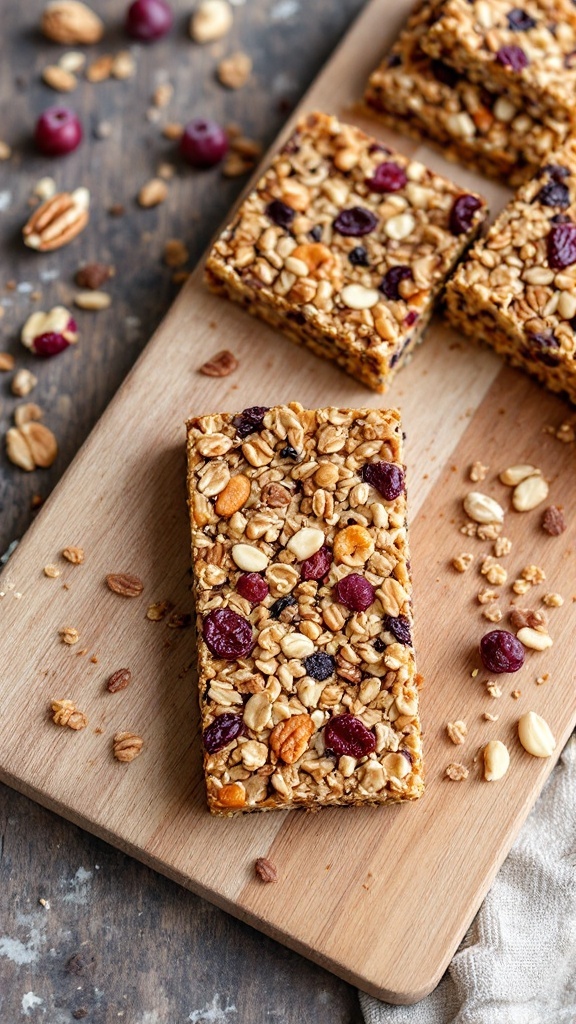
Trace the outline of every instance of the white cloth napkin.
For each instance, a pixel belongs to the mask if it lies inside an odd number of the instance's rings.
[[[468,932],[436,990],[414,1006],[394,1006],[359,993],[366,1024],[576,1024],[576,736],[570,740]]]

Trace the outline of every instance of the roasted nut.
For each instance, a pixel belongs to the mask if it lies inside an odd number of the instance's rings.
[[[276,867],[266,858],[258,858],[255,863],[255,874],[265,883],[272,883],[278,881],[278,873]]]
[[[76,76],[57,65],[47,65],[42,72],[42,79],[45,84],[56,91],[63,92],[71,92],[77,87],[78,83]]]
[[[52,0],[45,6],[42,16],[40,26],[42,32],[48,39],[63,45],[89,45],[99,42],[104,32],[104,25],[101,19],[87,6],[77,0]]]
[[[468,730],[465,722],[461,720],[458,720],[454,722],[448,722],[446,728],[449,738],[454,744],[459,745],[463,744],[467,735]]]
[[[556,506],[552,505],[545,509],[542,521],[542,529],[551,536],[559,536],[566,530],[567,524],[562,509]]]
[[[25,424],[34,421],[41,420],[44,411],[35,403],[29,402],[31,403],[24,403],[16,407],[14,411],[14,419],[17,427],[21,427]]]
[[[79,268],[75,275],[75,282],[81,289],[97,290],[111,278],[114,274],[114,268],[107,264],[95,262],[84,265]]]
[[[250,573],[255,572],[260,572],[267,568],[269,560],[267,555],[258,548],[251,545],[242,543],[233,545],[231,552],[232,557],[235,563],[242,571]]]
[[[106,685],[107,690],[111,693],[115,693],[127,688],[131,681],[131,672],[129,668],[123,668],[114,672],[109,678]]]
[[[231,477],[225,487],[219,492],[215,505],[215,511],[217,515],[228,518],[241,509],[246,503],[250,495],[251,486],[250,481],[244,474],[240,474]]]
[[[131,732],[116,732],[113,738],[113,754],[116,759],[121,762],[129,762],[135,759],[141,753],[143,746],[143,739],[138,735]]]
[[[174,607],[171,601],[165,599],[164,601],[156,602],[148,606],[146,613],[146,618],[150,621],[162,621],[165,617]]]
[[[29,422],[22,425],[20,432],[24,437],[30,449],[33,461],[36,467],[45,468],[49,468],[54,462],[58,453],[58,447],[56,439],[51,430],[41,423],[35,422]]]
[[[468,778],[469,772],[467,767],[460,763],[452,762],[446,767],[445,772],[446,777],[453,781],[463,781]]]
[[[528,477],[535,475],[539,475],[540,471],[535,467],[529,464],[519,464],[508,468],[499,474],[499,478],[503,484],[514,487]]]
[[[508,750],[504,743],[498,740],[491,740],[484,748],[483,754],[484,764],[484,779],[487,781],[498,781],[505,775],[509,767],[510,759]]]
[[[108,574],[106,577],[106,583],[110,590],[122,596],[129,597],[135,597],[140,595],[144,588],[144,584],[140,578],[131,574],[123,573],[121,574]]]
[[[75,645],[79,640],[80,636],[78,630],[73,627],[65,627],[59,630],[59,635],[64,644],[71,645]]]
[[[479,492],[469,492],[465,497],[463,503],[464,510],[469,517],[476,522],[481,524],[502,523],[504,518],[504,512],[501,506],[492,498]]]
[[[4,352],[0,352],[0,372],[6,372],[11,371],[14,367],[15,362],[14,358],[11,354]]]
[[[534,475],[526,478],[519,483],[514,489],[512,497],[512,503],[515,510],[520,512],[529,511],[533,509],[546,500],[549,490],[548,484],[542,476],[538,475]]]
[[[556,748],[556,741],[548,724],[542,717],[533,711],[523,714],[518,723],[518,734],[520,742],[526,751],[533,756],[541,758],[550,757]]]
[[[67,244],[83,230],[89,219],[90,192],[82,186],[71,193],[65,192],[56,194],[35,210],[23,229],[24,242],[29,247],[41,252],[55,250]]]
[[[67,546],[62,551],[62,556],[69,562],[75,565],[83,564],[85,558],[84,552],[83,548],[76,546]]]
[[[474,555],[470,553],[462,553],[452,559],[452,565],[458,572],[463,573],[469,569],[474,560]]]
[[[304,527],[292,536],[286,545],[288,550],[292,552],[299,561],[303,561],[315,554],[323,545],[325,541],[325,536],[323,531],[312,527]]]
[[[45,565],[43,571],[46,577],[51,578],[58,578],[61,574],[61,570],[55,565],[50,563],[50,564]]]
[[[75,294],[74,298],[74,302],[76,306],[84,310],[91,311],[100,311],[110,307],[112,300],[110,295],[102,291],[94,290],[80,292]]]
[[[199,372],[207,376],[214,377],[224,377],[236,370],[239,364],[233,353],[228,350],[221,350],[213,356],[199,368]]]
[[[138,194],[138,201],[139,205],[145,208],[150,208],[159,204],[166,200],[168,193],[168,188],[165,181],[159,178],[155,178],[150,180],[142,186]]]
[[[189,29],[191,37],[195,42],[202,44],[214,41],[223,37],[231,28],[233,21],[233,14],[230,5],[224,0],[201,0],[190,21]]]
[[[277,724],[272,731],[269,738],[270,747],[275,754],[287,764],[294,764],[307,748],[309,740],[316,728],[310,716],[306,714],[299,714]]]
[[[239,51],[220,61],[217,67],[217,76],[221,84],[228,88],[235,90],[239,89],[245,85],[249,79],[252,71],[252,60],[246,53]]]
[[[553,640],[548,634],[526,626],[520,629],[516,634],[518,639],[524,646],[537,651],[543,651],[553,645]]]
[[[334,538],[333,553],[336,561],[351,567],[356,567],[364,565],[374,552],[374,541],[368,530],[357,524],[345,528],[337,533]]]
[[[25,397],[33,390],[37,383],[37,379],[33,373],[25,368],[17,371],[12,380],[11,387],[12,393],[19,397]]]
[[[35,468],[35,463],[29,446],[22,432],[17,427],[11,427],[6,434],[6,452],[9,459],[13,464],[26,471],[33,471]]]
[[[51,700],[52,719],[55,724],[68,727],[76,731],[83,729],[87,726],[88,720],[85,714],[77,709],[74,703],[70,700]]]

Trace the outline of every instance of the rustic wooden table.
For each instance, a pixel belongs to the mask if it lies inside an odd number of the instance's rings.
[[[102,0],[94,5],[109,26],[104,41],[89,50],[89,60],[130,47],[136,61],[136,76],[124,81],[81,82],[70,96],[60,96],[41,82],[41,71],[65,50],[45,40],[35,27],[43,5],[4,0],[2,60],[0,64],[0,139],[12,147],[12,158],[0,163],[0,349],[37,374],[38,385],[29,397],[44,409],[44,420],[58,438],[59,454],[51,469],[25,473],[0,454],[0,554],[29,527],[36,495],[47,498],[161,319],[178,289],[162,259],[165,240],[178,237],[188,246],[192,267],[246,179],[224,179],[219,170],[199,173],[183,166],[162,134],[162,124],[204,115],[239,124],[246,135],[268,145],[287,114],[362,6],[365,0],[236,0],[232,32],[220,42],[202,47],[193,44],[185,32],[192,2],[173,0],[177,16],[172,34],[151,47],[128,44],[121,27],[123,4]],[[25,1018],[59,1024],[83,1018],[96,1023],[159,1024],[281,1021],[285,1024],[357,1024],[362,1018],[353,988],[9,789],[0,786],[0,1020],[6,1024]],[[113,299],[110,309],[99,313],[76,312],[81,338],[76,349],[40,364],[27,354],[18,340],[20,327],[32,311],[72,302],[75,271],[82,262],[113,263],[117,274],[107,287]],[[28,201],[38,179],[52,175],[59,190],[85,185],[92,191],[93,211],[89,228],[70,246],[43,256],[23,248],[19,233],[30,212]],[[83,119],[86,140],[74,155],[54,160],[38,156],[31,145],[32,127],[41,109],[60,100],[74,107]],[[228,92],[215,79],[217,60],[237,50],[248,52],[255,63],[252,78],[242,90]],[[152,209],[139,208],[135,196],[165,160],[176,166],[165,203]],[[4,436],[19,400],[10,391],[11,372],[0,376],[0,429]],[[174,95],[156,122],[150,119],[151,95],[166,80],[174,86]],[[124,206],[124,216],[114,217],[107,212],[115,203]],[[130,444],[130,423],[117,445]]]

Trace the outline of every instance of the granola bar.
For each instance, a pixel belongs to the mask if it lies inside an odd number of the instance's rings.
[[[562,122],[575,124],[574,97],[576,93],[576,24],[566,18],[565,3],[548,4],[546,9],[532,0],[526,0],[520,5],[508,0],[446,0],[439,12],[439,16],[422,41],[422,46],[430,56],[447,62],[472,81],[483,83],[494,91],[507,94],[517,106],[526,108],[533,116],[541,117],[545,111]],[[570,4],[572,19],[575,9]]]
[[[415,672],[401,423],[397,410],[327,408],[311,412],[293,403],[269,409],[254,406],[235,416],[224,414],[199,417],[188,421],[188,484],[199,645],[199,688],[208,804],[212,813],[228,815],[246,811],[333,805],[394,803],[419,797],[423,788],[417,676]]]
[[[485,238],[475,245],[468,260],[458,268],[446,291],[448,317],[454,325],[472,337],[486,341],[515,365],[528,371],[551,390],[565,393],[576,404],[576,140],[572,139],[551,156],[537,176],[522,188],[497,219]]]
[[[389,126],[420,141],[428,141],[438,146],[446,158],[492,177],[503,178],[508,184],[517,185],[530,178],[548,153],[563,142],[569,127],[548,115],[536,120],[508,97],[489,92],[483,86],[470,82],[445,63],[431,58],[423,51],[422,44],[437,15],[440,0],[424,0],[412,14],[393,48],[370,77],[364,99],[368,108]]]
[[[303,119],[213,247],[206,266],[207,282],[217,291],[241,303],[250,312],[283,331],[292,340],[333,361],[375,391],[384,391],[391,377],[420,340],[444,281],[478,230],[486,214],[485,201],[426,169],[422,164],[392,152],[356,128],[323,114],[312,114]]]

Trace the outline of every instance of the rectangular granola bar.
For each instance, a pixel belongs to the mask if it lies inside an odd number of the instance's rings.
[[[283,331],[292,340],[333,361],[375,391],[384,391],[391,377],[420,340],[446,278],[479,229],[487,211],[483,198],[472,195],[416,162],[390,151],[356,128],[323,114],[312,114],[303,119],[213,247],[206,265],[207,282],[216,290],[241,303],[250,312]]]
[[[188,421],[188,482],[199,649],[199,687],[207,795],[211,813],[228,815],[246,811],[334,805],[395,803],[420,797],[423,787],[417,676],[415,672],[401,421],[397,410],[327,408],[311,412],[294,403],[269,409],[253,407],[235,416],[221,413]]]
[[[527,109],[533,116],[542,117],[545,112],[568,124],[576,123],[576,23],[565,18],[565,4],[555,4],[556,14],[553,18],[550,3],[544,10],[539,3],[527,0],[520,5],[511,0],[446,0],[439,10],[439,16],[422,41],[423,48],[432,57],[446,62],[470,79],[508,96],[517,107]]]
[[[513,364],[528,371],[551,390],[564,393],[576,404],[576,139],[571,139],[561,149],[550,155],[546,164],[535,178],[523,187],[499,216],[485,238],[475,245],[468,260],[460,266],[447,287],[446,296],[448,317],[455,326],[473,338],[484,340]]]
[[[535,119],[508,97],[489,92],[481,85],[470,82],[445,63],[430,58],[421,47],[437,15],[440,0],[424,0],[413,13],[392,49],[371,76],[364,97],[368,108],[393,129],[438,146],[445,157],[492,177],[501,178],[511,185],[517,185],[531,177],[549,151],[562,143],[568,134],[568,125],[547,115]]]

